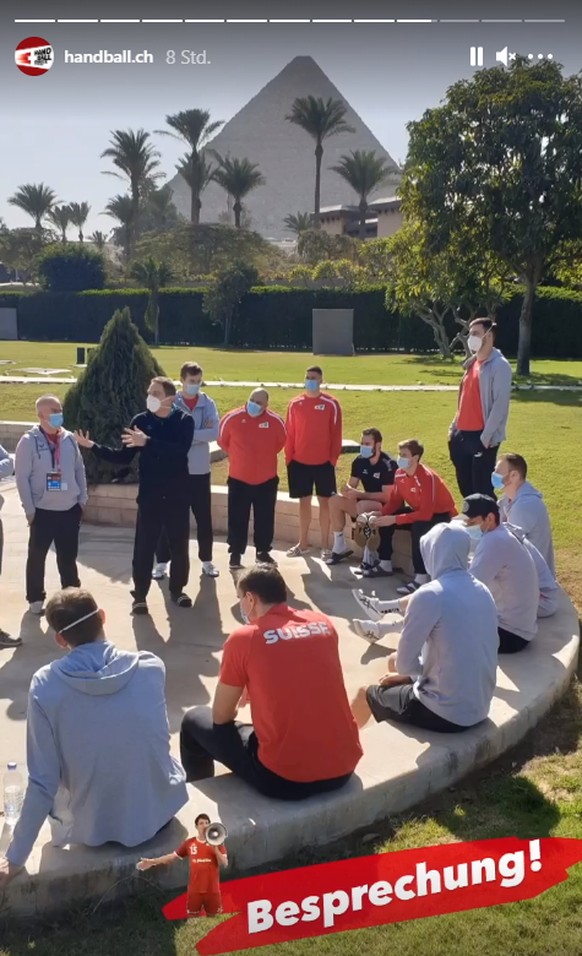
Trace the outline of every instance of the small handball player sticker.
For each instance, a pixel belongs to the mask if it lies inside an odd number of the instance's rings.
[[[15,62],[20,71],[29,76],[38,76],[43,75],[52,67],[54,60],[54,51],[52,46],[44,39],[40,37],[28,37],[19,43],[15,51]]]

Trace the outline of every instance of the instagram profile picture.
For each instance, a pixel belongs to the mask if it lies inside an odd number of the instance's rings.
[[[54,61],[54,51],[52,45],[42,37],[27,37],[18,44],[15,51],[15,62],[20,71],[26,75],[33,76],[40,76],[45,74],[52,66]]]

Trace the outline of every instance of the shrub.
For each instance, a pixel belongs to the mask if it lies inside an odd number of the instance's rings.
[[[49,290],[55,292],[77,292],[89,289],[102,289],[105,282],[105,266],[103,255],[97,251],[81,245],[65,244],[52,244],[44,249],[38,257],[38,272],[41,283]]]
[[[116,312],[105,328],[98,348],[90,355],[87,367],[67,393],[64,402],[64,418],[67,428],[88,430],[92,439],[99,443],[120,448],[123,430],[137,413],[144,410],[147,389],[153,376],[165,374],[131,321],[129,308]],[[90,452],[85,454],[87,477],[90,484],[109,483],[118,476],[133,482],[137,480],[138,454],[128,470],[99,460]]]

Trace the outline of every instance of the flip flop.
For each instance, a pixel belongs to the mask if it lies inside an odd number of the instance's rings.
[[[325,563],[329,566],[336,565],[353,554],[353,550],[347,550],[341,553],[333,552],[332,551],[331,556]]]

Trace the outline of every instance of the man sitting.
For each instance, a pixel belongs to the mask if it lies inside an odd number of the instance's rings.
[[[436,524],[449,521],[457,512],[452,494],[445,483],[434,471],[420,463],[425,447],[414,438],[398,444],[399,456],[397,460],[398,467],[388,501],[382,510],[382,517],[373,516],[368,523],[380,529],[381,545],[383,557],[377,567],[363,573],[367,577],[377,577],[392,573],[391,559],[393,534],[397,527],[410,531],[412,539],[412,559],[415,576],[414,581],[396,590],[403,595],[412,593],[429,580],[420,549],[420,538]]]
[[[407,601],[403,626],[397,651],[388,657],[388,672],[377,685],[361,688],[352,704],[352,710],[360,729],[372,715],[377,722],[385,720],[409,724],[439,732],[458,732],[479,723],[487,717],[495,688],[498,644],[496,607],[489,591],[468,572],[470,541],[463,528],[441,523],[423,536],[419,546],[431,581],[418,589]]]
[[[488,587],[494,598],[498,613],[499,653],[516,653],[527,647],[537,632],[537,617],[540,589],[534,560],[522,543],[500,520],[498,503],[489,496],[474,494],[464,499],[462,510],[469,532],[478,541],[471,567],[471,573]]]
[[[538,619],[551,616],[557,612],[559,591],[559,585],[540,552],[520,528],[506,522],[505,527],[517,537],[531,556],[536,568],[538,578],[539,598],[537,612]]]
[[[246,570],[236,583],[242,617],[247,623],[230,634],[224,646],[219,679],[212,708],[200,707],[187,712],[182,722],[181,753],[189,782],[214,776],[214,760],[220,762],[265,796],[293,800],[340,788],[348,781],[362,755],[357,728],[350,710],[338,650],[338,635],[330,620],[318,611],[298,611],[288,606],[286,585],[278,570],[265,565]],[[250,698],[252,725],[234,722],[245,688]]]
[[[554,552],[551,529],[548,511],[542,495],[527,479],[527,462],[522,456],[514,453],[509,453],[501,456],[492,475],[492,482],[495,490],[504,492],[498,501],[501,520],[521,528],[526,537],[534,544],[546,562],[552,574],[555,574]]]
[[[44,821],[49,816],[54,846],[62,846],[72,843],[96,846],[112,841],[131,848],[150,839],[173,818],[188,799],[183,770],[170,754],[170,740],[164,689],[165,669],[161,660],[149,652],[132,653],[118,650],[104,635],[105,615],[89,592],[77,587],[57,592],[46,605],[46,619],[55,632],[57,643],[68,655],[39,669],[33,676],[29,692],[27,723],[28,742],[27,755],[29,780],[22,810],[0,869],[0,888],[24,866]]]
[[[346,514],[355,519],[359,514],[380,511],[388,499],[397,466],[395,461],[382,450],[382,435],[378,429],[368,428],[363,431],[361,437],[360,453],[353,461],[351,467],[351,476],[340,493],[330,498],[330,517],[334,540],[331,558],[327,561],[327,565],[335,565],[352,554],[352,550],[348,549],[344,531]]]

